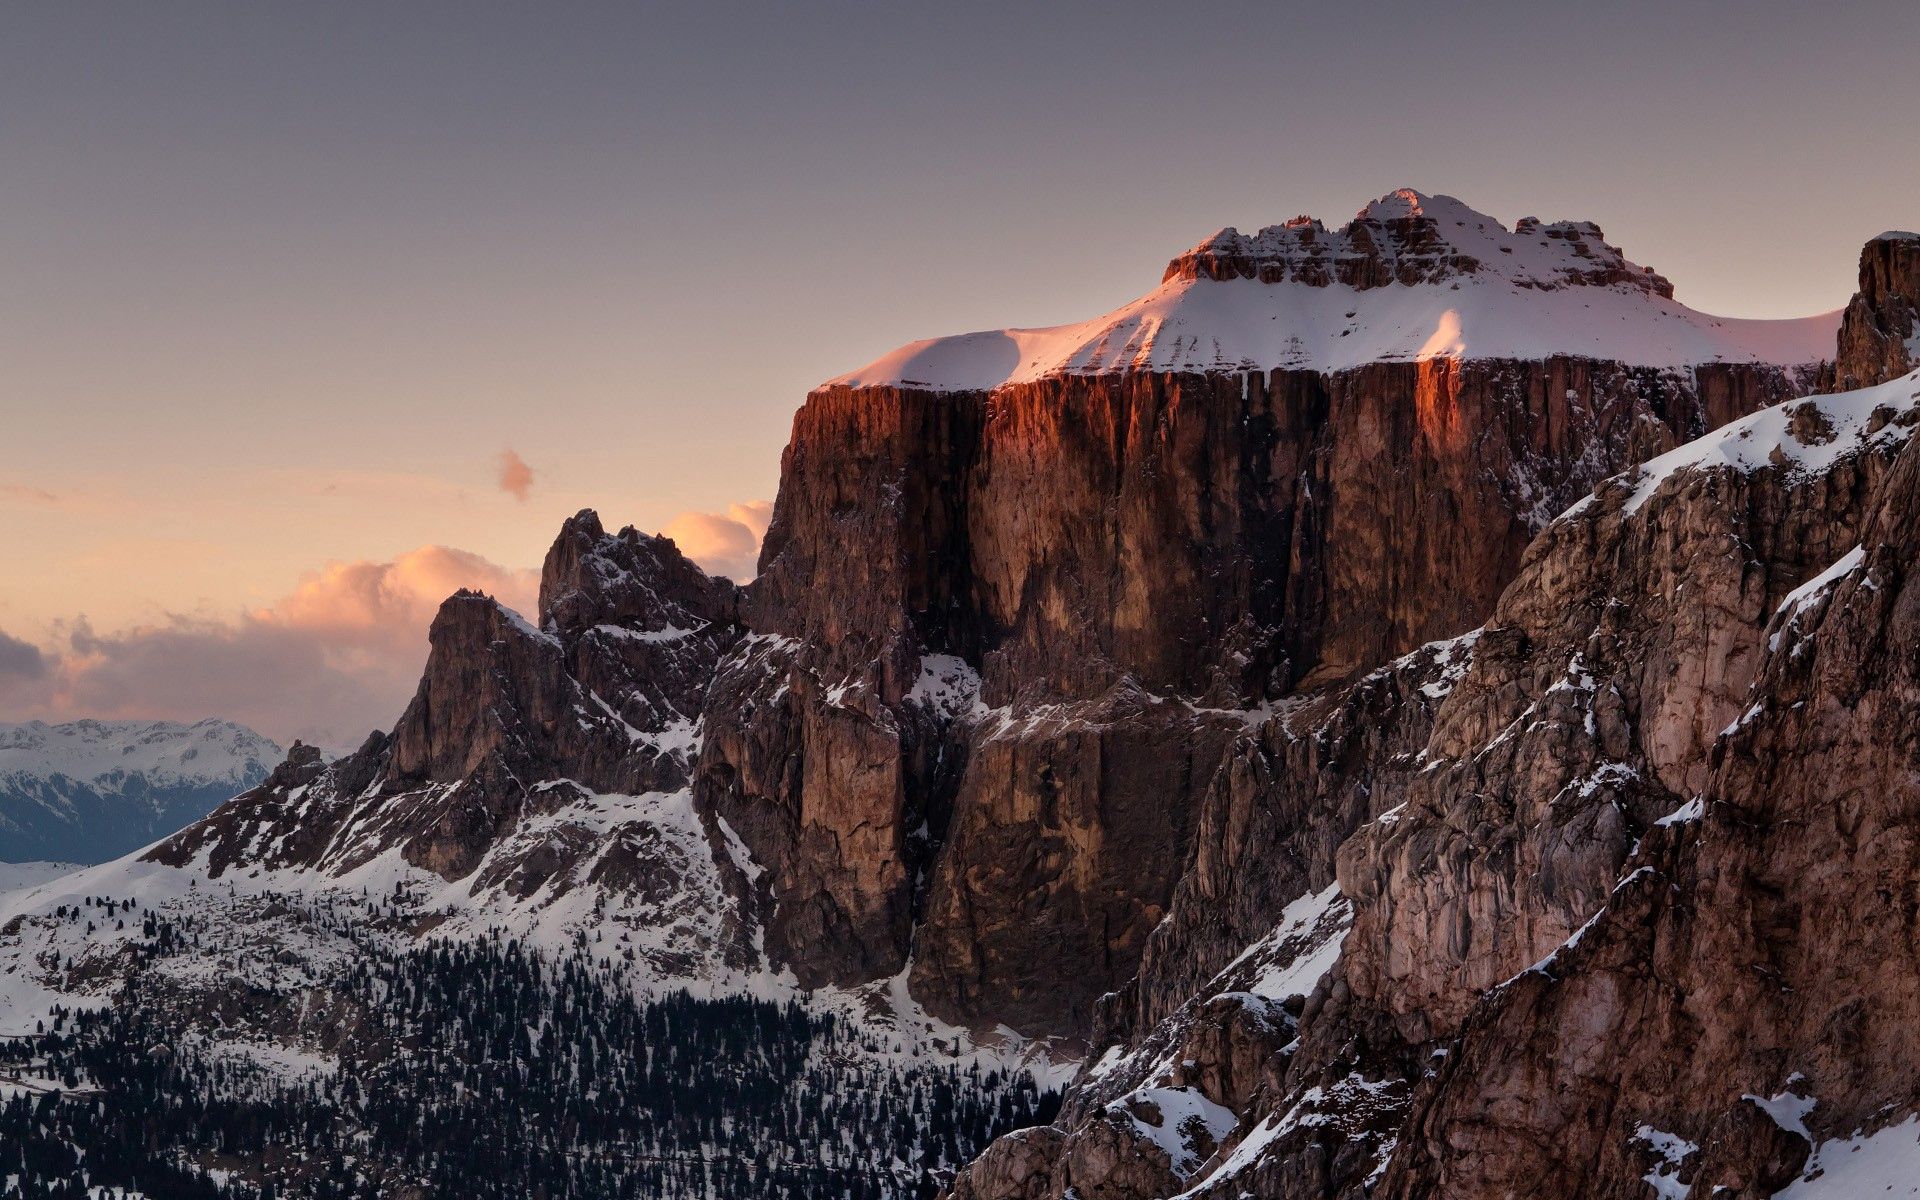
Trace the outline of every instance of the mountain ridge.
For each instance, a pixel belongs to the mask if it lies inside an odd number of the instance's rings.
[[[38,721],[0,725],[0,857],[12,861],[45,860],[98,863],[170,834],[261,779],[285,753],[278,745],[238,723],[210,718],[198,722],[81,720],[57,725]]]

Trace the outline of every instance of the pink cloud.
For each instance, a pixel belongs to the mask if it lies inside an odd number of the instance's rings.
[[[756,574],[759,548],[771,518],[773,505],[769,500],[730,504],[726,513],[684,512],[673,518],[661,532],[672,539],[680,550],[707,571],[744,582]]]
[[[446,596],[463,587],[485,590],[516,610],[531,614],[537,601],[538,571],[501,567],[472,552],[429,544],[386,562],[358,561],[333,563],[303,578],[293,592],[271,606],[249,614],[255,621],[308,631],[341,641],[423,637],[427,624]]]
[[[16,483],[0,483],[0,496],[25,502],[44,505],[54,505],[60,502],[60,496],[44,489]]]
[[[309,574],[273,604],[228,616],[182,615],[114,631],[99,631],[83,616],[60,624],[50,642],[37,646],[0,631],[0,719],[161,718],[192,720],[216,715],[242,722],[284,742],[296,737],[336,749],[352,747],[374,729],[390,728],[412,695],[428,650],[427,631],[440,602],[460,587],[478,588],[528,616],[537,606],[538,570],[505,567],[464,550],[429,544],[390,560],[333,562]],[[725,513],[687,512],[673,519],[664,531],[705,569],[743,580],[751,577],[773,505],[762,501],[730,505]]]
[[[497,480],[499,488],[523,503],[527,500],[534,481],[534,471],[513,449],[509,448],[502,451],[497,457],[498,474]]]
[[[427,630],[440,602],[459,587],[480,588],[523,613],[534,610],[539,572],[501,567],[467,551],[427,545],[388,562],[336,562],[308,576],[276,604],[227,619],[176,615],[159,622],[103,635],[82,616],[61,626],[38,671],[0,672],[0,712],[12,719],[133,718],[197,719],[211,715],[238,720],[282,741],[297,737],[335,748],[348,748],[376,728],[389,728],[413,693],[428,649]],[[23,669],[32,661],[24,651],[13,652]],[[39,649],[6,637],[5,642],[39,654]]]

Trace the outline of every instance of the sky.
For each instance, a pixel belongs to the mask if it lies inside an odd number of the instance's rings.
[[[0,7],[0,720],[229,715],[275,736],[343,745],[390,724],[413,687],[434,605],[455,586],[478,585],[529,605],[534,572],[564,516],[590,505],[610,524],[666,531],[714,570],[749,575],[793,412],[810,387],[911,339],[972,329],[1080,321],[1153,287],[1168,258],[1225,224],[1250,229],[1308,212],[1334,223],[1399,185],[1455,195],[1500,218],[1590,219],[1696,308],[1738,316],[1800,316],[1846,303],[1861,242],[1883,229],[1920,226],[1918,5],[1902,2],[1339,4],[676,4],[30,0]]]

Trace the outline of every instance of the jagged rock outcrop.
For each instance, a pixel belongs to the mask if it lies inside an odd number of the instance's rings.
[[[819,396],[799,412],[782,464],[783,482],[746,612],[753,635],[721,663],[712,687],[697,785],[698,796],[731,826],[766,873],[762,913],[769,952],[810,985],[888,977],[901,970],[910,930],[912,892],[934,836],[943,828],[957,764],[933,727],[937,714],[905,700],[922,678],[922,655],[951,645],[947,623],[966,531],[958,521],[964,485],[956,474],[978,437],[968,410],[927,395],[856,396]]]
[[[1767,623],[1776,606],[1869,522],[1874,496],[1920,416],[1919,388],[1904,384],[1788,405],[1759,414],[1612,482],[1545,532],[1473,647],[1472,664],[1441,706],[1403,807],[1363,827],[1339,851],[1341,883],[1355,914],[1339,960],[1308,1002],[1282,1081],[1245,1116],[1229,1157],[1212,1168],[1196,1195],[1357,1196],[1382,1177],[1418,1087],[1454,1064],[1454,1040],[1492,989],[1549,955],[1610,900],[1636,849],[1657,844],[1708,776],[1719,729],[1740,717],[1771,640]],[[1530,1195],[1517,1165],[1513,1193],[1412,1189],[1405,1195]],[[1590,1194],[1571,1184],[1546,1194]]]
[[[915,993],[942,1010],[980,1021],[991,1014],[1015,1029],[1080,1033],[1102,994],[1133,972],[1150,931],[1161,922],[1181,864],[1175,852],[1189,837],[1190,803],[1240,722],[1237,716],[1205,713],[1184,701],[1157,697],[1125,682],[1096,700],[988,715],[966,726],[966,766],[916,931],[911,979]]]
[[[431,649],[419,688],[390,735],[375,732],[359,750],[327,765],[313,747],[298,747],[267,782],[150,851],[151,860],[176,866],[201,861],[214,879],[229,869],[306,869],[337,877],[397,847],[405,861],[447,879],[494,883],[511,876],[515,890],[525,895],[620,846],[559,830],[529,843],[517,835],[529,820],[570,810],[591,794],[636,795],[684,788],[698,742],[697,725],[715,663],[738,635],[736,587],[704,575],[667,540],[625,530],[609,536],[590,510],[569,519],[549,555],[541,586],[545,627],[537,627],[488,596],[463,590],[444,602],[429,633]],[[629,877],[637,868],[596,860],[601,873]],[[511,845],[511,867],[497,856]]]
[[[1810,400],[1757,414],[1607,487],[1543,532],[1476,645],[1472,666],[1439,716],[1422,771],[1395,820],[1373,824],[1339,851],[1342,888],[1357,900],[1356,928],[1342,966],[1354,994],[1393,1012],[1410,1042],[1446,1035],[1483,993],[1559,944],[1603,904],[1636,840],[1703,786],[1713,740],[1741,712],[1765,649],[1765,621],[1782,597],[1856,541],[1879,477],[1920,414],[1906,393],[1896,389]]]
[[[1512,272],[1505,260],[1523,247],[1536,251],[1516,279],[1526,287],[1626,286],[1671,299],[1673,285],[1650,269],[1629,263],[1591,221],[1546,222],[1524,217],[1510,230],[1448,197],[1429,197],[1404,188],[1366,206],[1354,221],[1331,233],[1319,220],[1304,215],[1247,236],[1225,228],[1170,263],[1162,280],[1251,278],[1267,284],[1289,282],[1319,287],[1339,284],[1356,290],[1437,282],[1478,273]]]
[[[1920,365],[1920,233],[1887,232],[1868,242],[1861,252],[1858,290],[1843,315],[1833,369],[1827,382],[1830,390],[1845,390],[1873,386],[1902,376]]]
[[[1055,1186],[1055,1166],[1065,1139],[1064,1132],[1050,1126],[1018,1131],[997,1140],[957,1178],[951,1191],[952,1200],[1046,1200],[1059,1194],[1062,1189]]]
[[[1876,491],[1855,546],[1777,606],[1750,705],[1716,745],[1703,796],[1646,843],[1604,908],[1577,938],[1490,998],[1422,1095],[1383,1192],[1391,1196],[1505,1196],[1520,1188],[1599,1197],[1641,1196],[1654,1178],[1700,1195],[1767,1196],[1799,1174],[1820,1141],[1899,1124],[1920,1102],[1910,1068],[1920,1016],[1913,932],[1916,749],[1911,716],[1920,700],[1920,598],[1912,569],[1919,560],[1920,446],[1909,443]],[[1920,394],[1920,375],[1891,385]]]
[[[1167,917],[1155,928],[1138,978],[1102,1000],[1094,1044],[1108,1049],[1078,1077],[1060,1122],[1069,1133],[1050,1142],[1049,1200],[1067,1193],[1142,1200],[1199,1186],[1232,1130],[1280,1093],[1309,996],[1336,955],[1351,913],[1333,885],[1333,850],[1359,825],[1393,806],[1418,771],[1434,711],[1468,667],[1473,636],[1429,645],[1362,678],[1282,701],[1255,715],[1227,749],[1200,809],[1200,828]],[[1132,1119],[1135,1107],[1172,1091],[1214,1118],[1204,1137],[1177,1141],[1187,1153],[1171,1155],[1157,1128]],[[968,1170],[959,1179],[981,1197],[992,1197],[992,1175]]]
[[[1335,883],[1335,852],[1360,826],[1401,804],[1411,781],[1422,769],[1435,711],[1471,661],[1476,634],[1432,644],[1360,679],[1287,698],[1256,718],[1224,756],[1199,805],[1192,847],[1165,920],[1152,932],[1138,975],[1109,1000],[1095,1043],[1125,1042],[1149,1031],[1207,989],[1202,986],[1275,928],[1276,916],[1302,897],[1324,891]]]
[[[569,518],[548,555],[541,582],[542,627],[537,628],[489,598],[464,591],[444,602],[429,634],[432,650],[418,692],[393,730],[392,767],[398,779],[456,783],[493,758],[525,780],[563,775],[598,790],[628,792],[674,789],[686,782],[688,753],[715,662],[735,636],[737,589],[727,581],[710,579],[676,550],[671,541],[627,529],[609,536],[591,510]]]

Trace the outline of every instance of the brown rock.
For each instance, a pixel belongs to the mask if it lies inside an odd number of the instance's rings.
[[[949,1193],[951,1200],[1047,1200],[1058,1195],[1060,1189],[1055,1186],[1055,1165],[1063,1144],[1064,1135],[1055,1128],[1044,1126],[1019,1131],[997,1140],[972,1163],[959,1173]]]
[[[360,750],[322,769],[317,751],[299,745],[269,780],[150,852],[151,858],[179,865],[205,853],[214,876],[242,863],[345,872],[398,844],[410,862],[450,879],[463,878],[525,817],[592,791],[627,794],[683,787],[689,774],[692,735],[716,661],[737,636],[737,589],[706,577],[666,540],[627,530],[608,536],[589,510],[569,519],[548,558],[540,592],[549,606],[543,630],[478,592],[460,591],[443,604],[429,633],[430,653],[419,688],[389,736],[375,734]],[[564,834],[531,847],[522,861],[497,866],[514,895],[528,895],[599,848]]]
[[[1713,740],[1742,711],[1765,650],[1765,620],[1787,592],[1843,553],[1859,536],[1870,496],[1898,443],[1843,456],[1830,470],[1811,475],[1786,466],[1746,472],[1706,466],[1670,480],[1631,514],[1625,487],[1611,489],[1537,538],[1474,651],[1473,666],[1442,708],[1403,816],[1367,827],[1339,851],[1342,888],[1356,899],[1356,927],[1344,962],[1345,978],[1358,995],[1399,1015],[1413,1043],[1448,1034],[1488,989],[1550,952],[1604,903],[1632,847],[1650,825],[1706,785]],[[1794,412],[1786,423],[1815,446],[1835,436],[1825,417]]]
[[[1920,1105],[1908,1064],[1919,1051],[1920,1007],[1910,908],[1920,830],[1912,714],[1920,698],[1920,601],[1911,567],[1920,557],[1920,447],[1909,444],[1869,504],[1858,563],[1776,615],[1751,707],[1715,750],[1701,819],[1661,830],[1579,943],[1498,995],[1467,1024],[1460,1048],[1420,1104],[1389,1178],[1388,1195],[1502,1196],[1519,1185],[1597,1197],[1642,1195],[1644,1163],[1628,1152],[1640,1126],[1666,1131],[1701,1147],[1694,1186],[1756,1196],[1769,1194],[1799,1170],[1806,1146],[1746,1098],[1796,1094],[1817,1101],[1806,1121],[1815,1137],[1879,1127]]]
[[[1860,254],[1859,289],[1844,313],[1829,390],[1843,391],[1876,385],[1902,376],[1920,366],[1920,235],[1909,233],[1887,233],[1867,243]]]
[[[723,665],[708,711],[698,793],[764,863],[770,951],[810,982],[852,982],[898,972],[915,944],[915,990],[943,1017],[989,1022],[1016,1017],[1029,1032],[1085,1032],[1091,999],[1127,983],[1170,902],[1226,723],[1179,711],[1250,708],[1295,689],[1343,680],[1485,617],[1535,529],[1605,474],[1704,430],[1711,405],[1755,404],[1794,386],[1777,371],[1715,369],[1694,382],[1608,364],[1560,358],[1541,363],[1435,361],[1370,366],[1346,373],[1065,376],[982,394],[933,394],[898,388],[822,389],[799,414],[748,617],[759,638]],[[981,721],[933,714],[908,700],[929,652],[961,658],[980,676]],[[1090,737],[1136,694],[1173,701],[1144,707],[1104,741]]]

